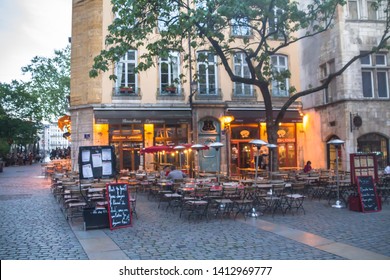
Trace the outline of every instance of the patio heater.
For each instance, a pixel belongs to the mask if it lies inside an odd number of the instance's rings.
[[[263,145],[267,145],[268,143],[262,140],[258,139],[253,139],[255,140],[251,140],[249,143],[257,147],[257,154],[255,164],[255,180],[254,185],[257,186],[258,165],[259,164],[258,160],[259,158],[259,154],[260,150]],[[251,217],[257,217],[259,216],[259,213],[257,212],[255,207],[253,207],[251,211],[248,215]],[[262,214],[262,213],[260,214],[261,216]]]
[[[198,154],[198,167],[197,176],[195,172],[195,180],[198,176],[199,178],[200,166],[200,158],[199,151],[205,148],[205,146],[201,144],[195,144],[191,146],[191,149],[196,150]]]
[[[335,168],[336,176],[337,197],[337,199],[334,205],[331,206],[334,208],[339,208],[337,209],[343,208],[343,207],[340,200],[339,178],[338,164],[339,160],[338,155],[338,151],[341,145],[345,143],[343,140],[338,139],[334,139],[327,142],[327,144],[335,146],[336,152],[336,164]]]
[[[220,142],[214,142],[209,145],[209,147],[210,147],[215,149],[217,154],[216,157],[217,155],[217,172],[218,170],[217,176],[217,180],[219,184],[220,182],[220,157],[219,152],[220,148],[224,146],[224,144]]]
[[[175,145],[174,150],[177,150],[179,154],[179,160],[180,170],[182,169],[182,165],[181,156],[182,151],[185,149],[185,146],[179,145],[177,146],[176,147]]]
[[[268,166],[269,172],[269,178],[271,178],[273,170],[273,159],[274,149],[278,147],[277,146],[276,144],[268,144],[267,146],[269,149],[269,168]]]
[[[258,166],[259,162],[258,161],[259,157],[259,153],[262,146],[267,145],[268,143],[262,140],[258,139],[253,139],[255,140],[251,140],[249,143],[255,146],[256,146],[257,150],[257,154],[255,164],[255,186],[257,186],[257,180],[258,170]]]

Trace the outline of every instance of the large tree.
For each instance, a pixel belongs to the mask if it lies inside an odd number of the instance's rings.
[[[49,58],[45,57],[34,57],[29,65],[22,68],[23,73],[30,75],[31,79],[27,81],[21,81],[13,80],[10,84],[4,83],[0,83],[0,141],[3,148],[12,143],[23,145],[33,143],[37,141],[37,134],[41,125],[42,121],[54,121],[60,116],[66,113],[68,106],[68,96],[70,93],[70,45],[61,50],[56,50],[53,57]],[[6,148],[1,149],[4,156]]]
[[[70,92],[70,46],[68,46],[63,49],[54,51],[54,57],[41,57],[37,56],[32,59],[30,64],[22,68],[23,73],[31,75],[31,81],[28,82],[28,92],[37,99],[39,103],[43,119],[49,121],[53,121],[67,112],[69,104],[68,100]]]
[[[266,123],[269,143],[276,143],[278,126],[288,108],[299,98],[326,88],[335,77],[342,74],[353,62],[359,59],[360,55],[355,56],[318,86],[297,93],[293,85],[288,89],[290,96],[281,108],[276,118],[273,117],[273,102],[270,90],[273,81],[279,82],[281,87],[286,87],[284,81],[291,76],[289,71],[278,72],[273,69],[270,62],[270,57],[303,40],[317,36],[331,28],[337,15],[337,9],[346,4],[345,0],[305,0],[299,1],[271,0],[121,0],[112,0],[113,12],[116,16],[113,22],[108,29],[109,33],[106,39],[107,47],[95,58],[93,67],[90,73],[91,78],[97,76],[100,71],[108,71],[113,63],[118,61],[128,49],[146,48],[146,53],[142,54],[137,70],[142,71],[154,66],[155,57],[168,55],[168,51],[173,49],[186,53],[185,58],[188,67],[195,56],[188,55],[188,42],[193,50],[200,49],[209,49],[217,55],[232,81],[252,85],[258,88],[262,95],[266,111]],[[389,36],[389,0],[372,1],[376,8],[381,4],[385,9],[386,19],[382,38],[378,38],[378,45],[370,51],[374,52],[386,47]],[[249,77],[245,78],[235,74],[231,60],[234,52],[242,52],[249,67]],[[251,35],[251,39],[247,36],[230,36],[230,28],[237,28],[241,31]],[[158,24],[161,28],[159,34],[154,33]]]

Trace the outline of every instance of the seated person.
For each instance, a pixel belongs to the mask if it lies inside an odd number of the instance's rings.
[[[167,177],[171,170],[170,166],[166,166],[163,168],[164,174],[164,176]]]
[[[172,180],[183,179],[187,176],[180,170],[177,170],[175,166],[171,166],[171,170],[168,175],[167,178],[167,179]]]
[[[307,161],[306,165],[305,166],[303,171],[305,172],[303,173],[309,173],[312,169],[311,165],[311,161]]]
[[[390,161],[389,161],[385,169],[384,170],[384,174],[386,175],[390,175]]]

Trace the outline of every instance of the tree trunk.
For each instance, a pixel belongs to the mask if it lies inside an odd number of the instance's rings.
[[[278,124],[277,124],[273,122],[267,122],[267,131],[268,143],[277,145],[277,138]],[[269,153],[269,161],[270,171],[277,171],[279,167],[278,160],[278,153],[277,148],[270,148],[268,149]]]

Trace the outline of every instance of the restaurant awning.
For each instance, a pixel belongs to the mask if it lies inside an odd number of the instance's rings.
[[[255,110],[257,109],[251,110],[238,110],[228,109],[228,112],[234,116],[234,121],[231,123],[254,123],[265,122],[266,116],[265,110]],[[290,110],[292,111],[286,111],[283,119],[282,122],[287,123],[298,123],[302,122],[302,117],[299,112],[300,111],[294,110]],[[273,114],[274,120],[279,112],[280,111],[277,110],[273,111]]]
[[[129,109],[123,110],[117,108],[113,109],[94,109],[95,122],[99,124],[134,124],[149,123],[154,124],[165,123],[169,123],[173,124],[178,123],[189,123],[191,119],[191,111],[186,109],[166,108],[168,109],[144,108],[141,110],[133,110]]]

